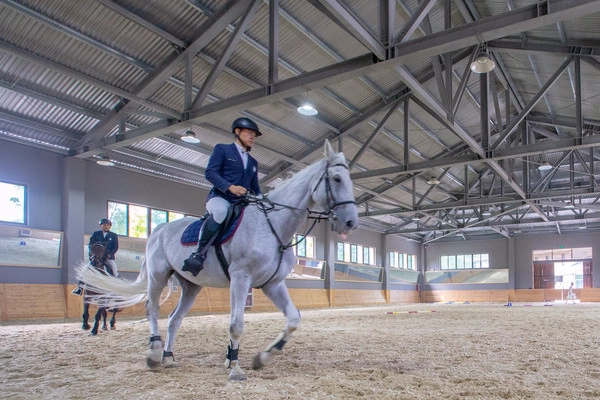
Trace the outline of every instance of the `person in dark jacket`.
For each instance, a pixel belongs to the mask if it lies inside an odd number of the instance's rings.
[[[88,248],[91,250],[92,245],[98,243],[102,244],[105,248],[105,259],[104,264],[112,274],[113,276],[117,277],[119,276],[115,259],[115,255],[119,248],[118,235],[110,231],[112,223],[109,219],[104,218],[99,221],[101,229],[93,233],[90,237]],[[80,281],[78,287],[72,291],[72,294],[78,295],[82,295],[82,284]]]
[[[233,144],[217,144],[213,150],[205,174],[206,179],[214,185],[208,195],[206,206],[209,216],[203,223],[199,238],[198,249],[184,262],[183,271],[189,271],[195,276],[202,270],[207,251],[214,239],[228,213],[230,205],[240,201],[249,192],[256,196],[260,196],[261,194],[258,182],[258,163],[249,153],[254,143],[255,138],[262,135],[256,123],[249,118],[241,117],[233,121],[231,129],[236,138]]]

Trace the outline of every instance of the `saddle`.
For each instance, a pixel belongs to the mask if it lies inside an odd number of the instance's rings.
[[[246,205],[236,204],[229,208],[229,211],[227,217],[221,225],[221,227],[213,243],[213,247],[219,244],[224,244],[232,238],[242,220],[243,214]],[[191,223],[183,232],[181,236],[180,241],[183,246],[188,246],[197,245],[201,228],[203,224],[210,214],[206,213],[199,219]]]
[[[224,255],[221,245],[231,239],[242,221],[244,210],[248,203],[245,200],[234,204],[229,208],[228,215],[221,225],[221,227],[215,239],[212,244],[215,248],[217,258],[226,277],[230,281],[230,276],[228,271],[229,265]],[[196,245],[199,239],[200,230],[204,222],[210,214],[207,213],[198,220],[191,223],[184,231],[180,239],[182,245],[187,246]]]

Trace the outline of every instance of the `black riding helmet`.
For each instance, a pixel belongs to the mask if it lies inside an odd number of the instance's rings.
[[[236,128],[244,128],[248,129],[253,130],[256,132],[257,137],[262,135],[256,123],[250,119],[245,117],[240,117],[233,121],[231,130],[234,134]]]
[[[102,225],[106,223],[110,225],[112,225],[112,223],[109,219],[105,218],[103,218],[99,221],[99,225]]]

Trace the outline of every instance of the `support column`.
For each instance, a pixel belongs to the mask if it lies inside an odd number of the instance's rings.
[[[74,269],[77,264],[83,260],[85,203],[85,181],[86,161],[73,157],[64,158],[63,185],[61,228],[64,233],[62,252],[62,260],[61,281],[63,284],[74,283],[77,281],[74,275]]]

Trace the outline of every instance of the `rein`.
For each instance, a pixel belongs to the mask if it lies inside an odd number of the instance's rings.
[[[308,209],[303,209],[279,203],[272,202],[268,197],[259,198],[254,196],[247,195],[246,198],[249,204],[256,204],[257,208],[264,214],[271,231],[278,241],[279,259],[277,268],[271,277],[262,285],[256,288],[262,288],[271,281],[280,269],[284,251],[301,243],[312,230],[318,221],[326,218],[332,220],[337,219],[335,215],[334,209],[341,205],[350,204],[356,204],[355,200],[337,202],[331,189],[329,174],[329,168],[339,166],[349,169],[347,165],[340,163],[331,165],[328,160],[323,173],[312,191],[313,195],[316,191],[321,183],[325,181],[325,188],[327,199],[327,211],[315,211]],[[289,209],[308,213],[307,218],[314,220],[311,226],[303,236],[303,238],[295,243],[291,240],[288,244],[284,244],[275,229],[268,215],[271,211],[274,211],[276,206]]]

